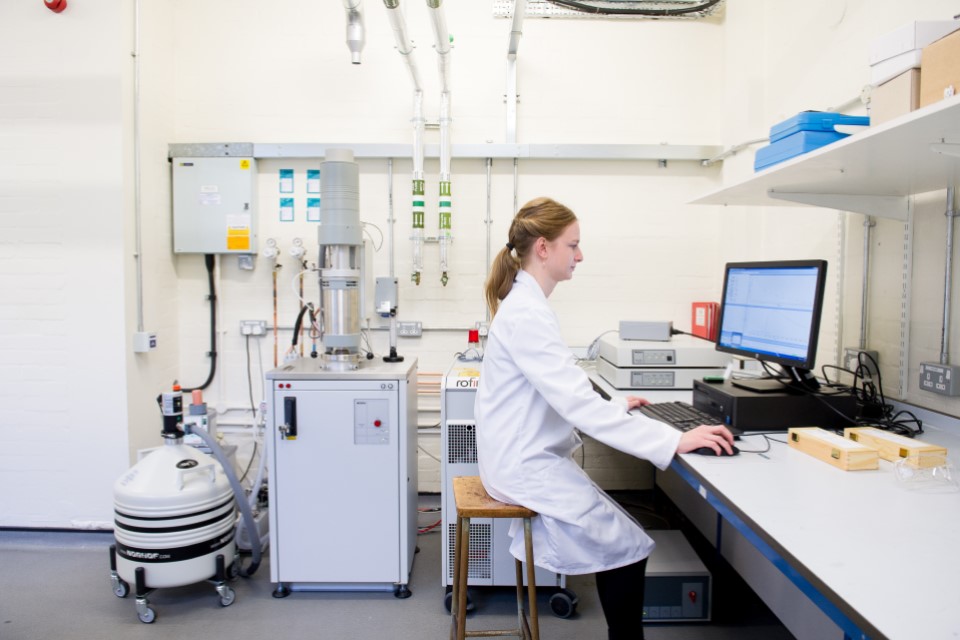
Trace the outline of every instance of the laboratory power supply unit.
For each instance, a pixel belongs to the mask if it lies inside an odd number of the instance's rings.
[[[467,362],[456,360],[443,377],[441,391],[441,479],[443,520],[442,527],[442,569],[441,584],[446,588],[445,605],[450,608],[453,577],[456,519],[456,510],[452,487],[454,477],[479,475],[474,414],[474,403],[479,382],[479,362]],[[509,549],[511,539],[509,535],[510,519],[472,518],[470,524],[470,542],[467,585],[471,587],[512,586],[516,584],[515,564]],[[559,617],[566,618],[575,612],[578,599],[572,591],[566,589],[566,576],[538,567],[535,574],[536,587],[553,590],[549,602],[552,612]]]
[[[680,530],[647,530],[647,534],[655,540],[656,547],[648,559],[646,570],[643,616],[646,622],[686,622],[709,621],[711,617],[712,593],[712,582],[710,573]]]
[[[626,340],[617,336],[601,336],[596,366],[598,374],[614,388],[624,390],[636,389],[693,390],[694,381],[712,376],[723,375],[726,366],[730,360],[730,355],[716,351],[712,342],[680,334],[666,341]]]
[[[367,360],[354,370],[324,370],[321,360],[301,358],[265,374],[269,387],[268,427],[270,544],[270,580],[277,585],[273,596],[282,597],[293,591],[391,591],[400,598],[411,594],[408,587],[416,546],[417,520],[416,359],[395,363]]]

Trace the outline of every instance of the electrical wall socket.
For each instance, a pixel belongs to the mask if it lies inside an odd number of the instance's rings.
[[[919,385],[921,390],[948,396],[955,396],[960,395],[960,384],[957,379],[960,375],[960,366],[926,362],[921,362],[920,367]]]
[[[158,341],[157,332],[142,331],[140,332],[136,332],[133,337],[133,348],[135,353],[143,353],[152,351],[157,348]]]
[[[476,322],[476,327],[479,337],[487,337],[489,330],[489,323],[484,321],[480,321]]]
[[[866,371],[864,376],[873,379],[877,378],[878,374],[876,367],[879,363],[879,355],[877,351],[873,350],[849,347],[844,349],[843,368],[852,371],[856,371],[861,362],[860,353],[866,354],[862,359],[862,363]]]
[[[266,321],[256,320],[240,320],[240,334],[246,336],[262,336],[266,334]]]
[[[397,321],[397,335],[400,337],[422,337],[422,323],[419,321]]]

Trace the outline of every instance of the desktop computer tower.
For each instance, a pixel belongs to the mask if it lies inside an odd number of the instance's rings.
[[[792,427],[815,426],[834,429],[852,426],[857,415],[857,400],[852,394],[829,389],[822,393],[809,393],[782,391],[758,392],[738,387],[728,381],[709,383],[697,380],[693,384],[693,406],[717,417],[718,422],[740,431],[785,430]]]

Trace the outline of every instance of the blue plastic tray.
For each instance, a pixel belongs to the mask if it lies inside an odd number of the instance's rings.
[[[791,118],[775,125],[770,130],[770,143],[776,142],[791,135],[804,131],[813,132],[831,132],[836,133],[835,125],[850,125],[869,126],[871,120],[866,116],[852,116],[831,112],[806,111],[802,112]]]
[[[850,134],[825,131],[801,131],[775,141],[771,144],[756,151],[754,164],[755,172],[813,150],[846,137]]]

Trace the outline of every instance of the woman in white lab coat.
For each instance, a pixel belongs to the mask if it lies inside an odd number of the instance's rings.
[[[627,411],[646,402],[636,397],[611,402],[600,398],[562,340],[558,319],[546,301],[559,281],[569,280],[581,259],[579,222],[570,209],[548,198],[539,198],[524,205],[510,225],[507,244],[496,257],[486,287],[486,300],[494,315],[485,350],[475,408],[479,473],[488,494],[501,501],[524,506],[539,513],[533,522],[535,564],[561,574],[596,573],[598,589],[611,640],[643,638],[642,609],[645,564],[654,544],[635,520],[594,484],[572,456],[581,445],[577,430],[622,451],[647,460],[663,470],[675,455],[705,446],[730,453],[733,438],[723,426],[702,426],[682,434],[668,425]],[[522,528],[513,523],[511,553],[518,558],[524,558]]]

